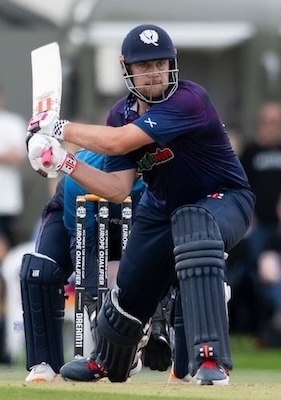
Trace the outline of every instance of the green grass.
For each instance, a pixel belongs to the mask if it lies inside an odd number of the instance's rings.
[[[248,337],[238,336],[231,338],[231,349],[234,366],[234,370],[246,369],[265,370],[281,370],[281,348],[271,349],[263,349],[258,346],[254,338]]]
[[[141,373],[132,378],[130,382],[112,384],[106,380],[94,383],[65,382],[59,377],[52,383],[28,383],[24,381],[27,373],[23,365],[14,366],[9,368],[2,366],[0,370],[0,399],[17,400],[65,400],[173,400],[265,400],[276,400],[281,399],[281,349],[267,350],[258,348],[252,338],[246,337],[235,337],[230,340],[234,364],[234,368],[230,376],[230,385],[226,387],[203,387],[189,384],[181,385],[167,385],[168,372],[161,373],[144,368]]]

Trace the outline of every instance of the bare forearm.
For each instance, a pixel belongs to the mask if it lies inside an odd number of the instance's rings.
[[[89,125],[77,123],[69,123],[64,126],[63,132],[64,140],[67,142],[73,143],[81,147],[83,147],[100,154],[109,155],[116,155],[127,154],[127,153],[152,142],[154,140],[139,128],[133,124],[129,124],[119,127],[115,127],[96,125]]]
[[[127,185],[125,185],[120,181],[116,175],[112,173],[108,173],[90,166],[80,161],[78,161],[76,168],[70,176],[88,191],[88,193],[92,193],[107,199],[108,200],[113,202],[118,203],[122,202],[129,194],[131,190],[131,185],[129,180]],[[132,176],[134,175],[132,172]]]
[[[77,123],[68,123],[64,128],[64,140],[68,142],[73,143],[81,147],[83,147],[100,154],[111,155],[120,154],[121,150],[119,145],[120,141],[116,139],[122,135],[122,127],[118,128],[114,128],[105,126],[95,125],[89,125]]]

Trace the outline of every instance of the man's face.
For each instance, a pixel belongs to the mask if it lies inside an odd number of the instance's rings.
[[[137,90],[141,93],[148,99],[156,99],[162,96],[164,92],[165,92],[169,85],[169,60],[155,60],[151,61],[146,61],[130,65],[130,74],[134,76],[133,78],[134,86],[139,89]]]
[[[275,146],[280,145],[281,141],[281,108],[280,104],[276,103],[269,103],[264,105],[260,111],[258,122],[258,139],[261,144],[267,146]]]

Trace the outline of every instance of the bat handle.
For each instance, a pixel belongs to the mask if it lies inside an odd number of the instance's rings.
[[[52,153],[51,148],[47,150],[42,154],[42,160],[43,166],[47,168],[51,166],[52,162]]]

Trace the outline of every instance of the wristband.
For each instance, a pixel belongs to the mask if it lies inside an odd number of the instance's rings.
[[[63,129],[65,125],[69,123],[69,121],[67,120],[59,120],[55,122],[53,129],[53,134],[52,136],[62,141],[64,140],[63,133]]]
[[[72,173],[75,169],[77,165],[77,160],[73,154],[69,153],[67,153],[65,157],[64,161],[61,167],[58,167],[58,171],[59,170],[68,175],[71,175]]]

